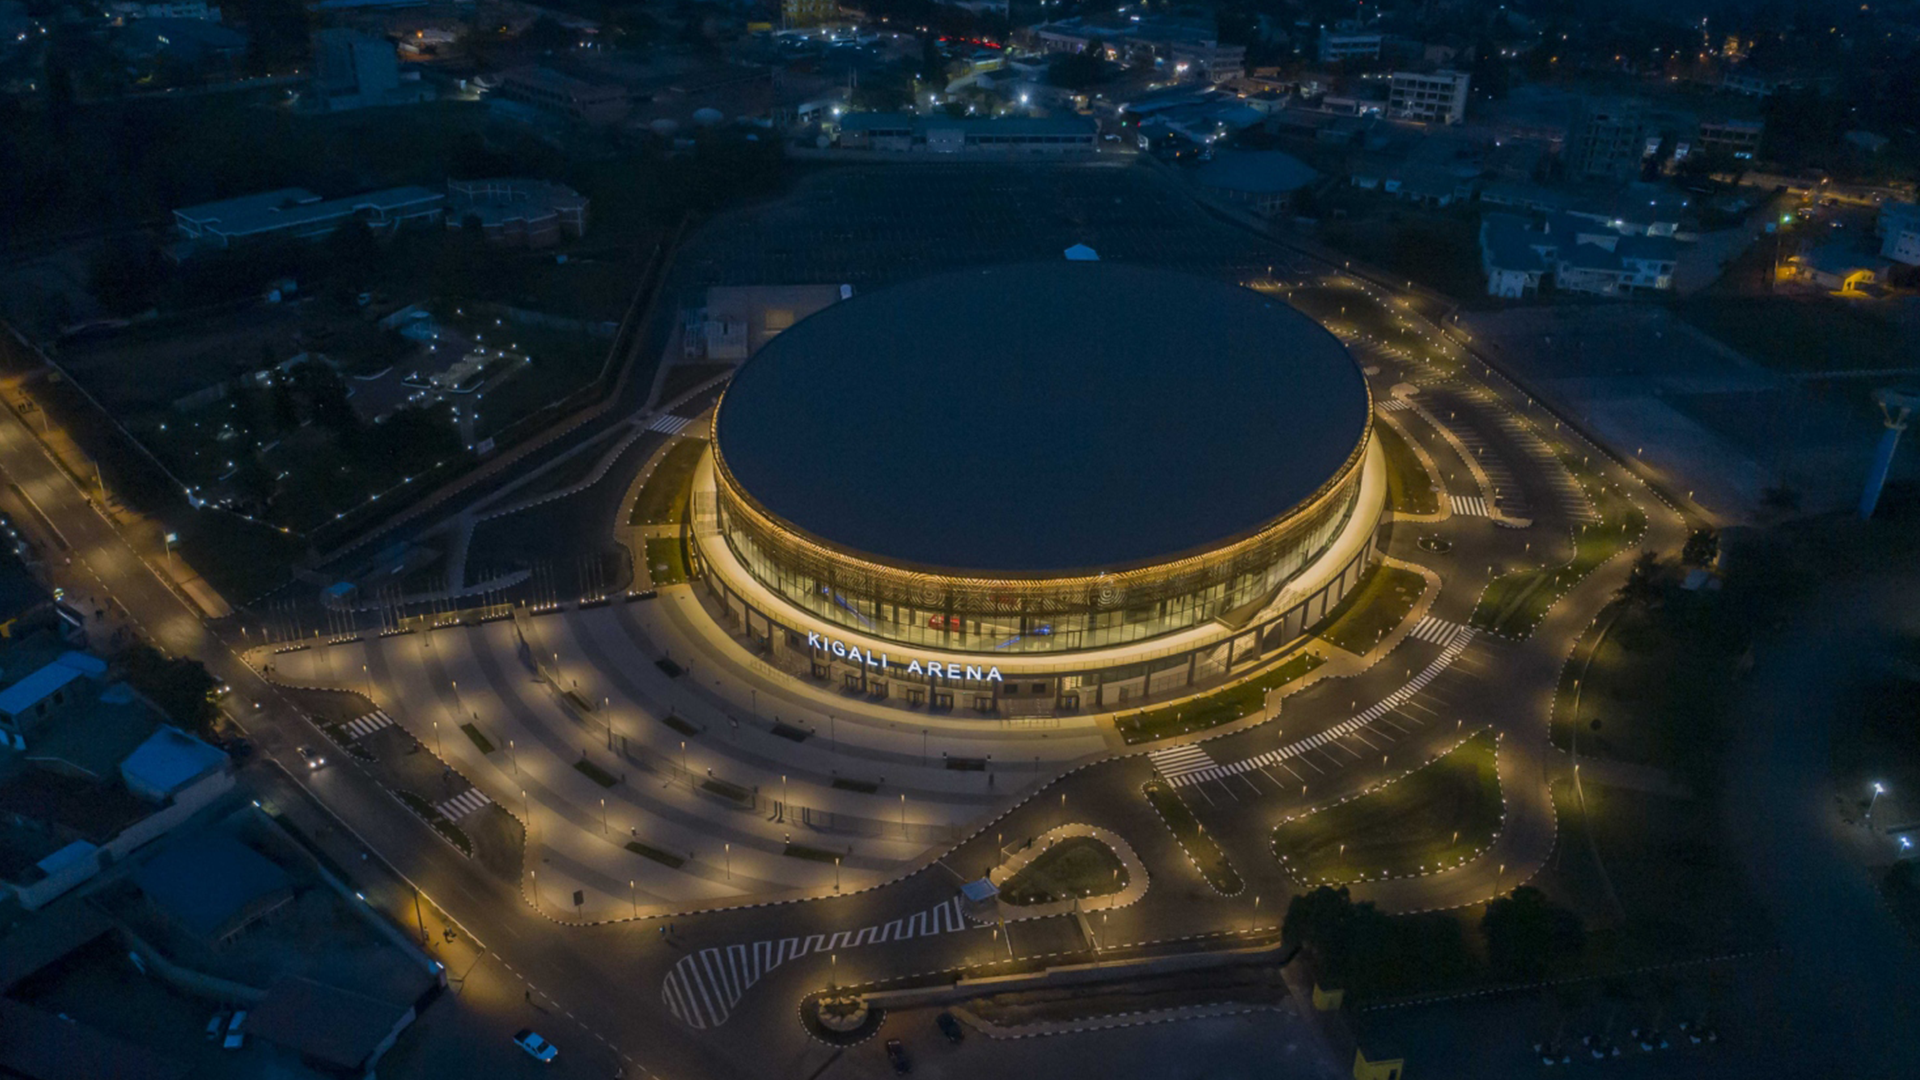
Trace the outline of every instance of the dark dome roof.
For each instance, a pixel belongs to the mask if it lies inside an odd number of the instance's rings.
[[[896,565],[1015,575],[1120,569],[1215,547],[1258,530],[1310,497],[1340,470],[1364,436],[1370,417],[1363,375],[1338,339],[1280,299],[1214,280],[1117,264],[1060,262],[946,273],[835,304],[785,331],[739,370],[721,403],[716,426],[720,452],[737,484],[766,510],[819,540]]]

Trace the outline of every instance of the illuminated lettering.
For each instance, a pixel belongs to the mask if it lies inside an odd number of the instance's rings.
[[[980,666],[953,661],[923,660],[910,658],[904,670],[905,674],[935,679],[944,678],[956,680],[1004,682],[1004,677],[996,665],[984,669]],[[890,669],[889,654],[863,650],[858,646],[815,631],[808,631],[808,648],[831,654],[848,662],[886,671]]]
[[[927,671],[930,678],[935,678],[942,677],[944,673],[942,662],[934,661],[929,661],[927,665]]]
[[[846,656],[850,663],[863,663],[863,655],[857,646],[848,648]]]
[[[827,639],[823,638],[823,636],[816,632],[809,631],[808,636],[808,645],[810,649],[818,650],[826,648]]]
[[[839,657],[845,657],[847,654],[847,649],[845,645],[842,641],[836,639],[831,642],[832,652]]]
[[[919,661],[917,660],[911,660],[907,669],[908,675],[924,675],[925,673]]]
[[[964,668],[966,673],[965,677],[970,680],[979,680],[983,677],[981,668],[974,665],[968,665]]]
[[[996,666],[992,666],[988,672],[986,678],[987,681],[1004,681],[1000,671]]]

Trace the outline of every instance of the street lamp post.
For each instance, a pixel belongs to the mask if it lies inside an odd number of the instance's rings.
[[[637,918],[638,913],[637,906],[637,888],[634,880],[630,879],[629,883],[630,889],[630,899],[633,910],[633,915]]]
[[[173,576],[175,572],[173,549],[178,540],[177,532],[167,532],[164,536],[164,544],[168,563],[169,577]]]
[[[606,802],[605,798],[601,798],[600,803],[603,813],[603,835],[610,831],[608,821]]]
[[[907,798],[905,794],[901,793],[900,798],[901,820],[902,832],[904,838],[908,835],[907,816]]]
[[[726,874],[728,880],[731,880],[730,842],[723,844],[725,856]]]
[[[1869,804],[1865,814],[1865,822],[1871,830],[1872,813],[1877,800],[1886,791],[1883,783],[1877,781],[1872,783]]]

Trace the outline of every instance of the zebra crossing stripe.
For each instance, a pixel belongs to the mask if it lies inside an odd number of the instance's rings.
[[[449,820],[458,820],[489,805],[492,801],[476,788],[471,788],[438,804],[436,809]]]
[[[1379,403],[1378,410],[1385,412],[1405,411],[1411,408],[1410,403],[1404,399],[1398,398],[1389,398]]]
[[[1154,769],[1165,779],[1171,782],[1179,778],[1203,771],[1213,766],[1217,763],[1200,745],[1189,745],[1152,752],[1149,757]]]
[[[383,711],[377,710],[350,721],[344,726],[350,740],[357,740],[365,737],[382,728],[393,725],[394,721]]]
[[[647,426],[647,430],[673,435],[679,432],[691,422],[688,418],[681,417],[670,414],[663,414],[654,418]]]
[[[1465,516],[1475,516],[1490,517],[1484,497],[1478,496],[1455,496],[1450,497],[1453,513]]]
[[[747,991],[781,964],[819,953],[966,930],[958,896],[930,909],[851,932],[845,931],[704,948],[678,960],[662,981],[662,1001],[675,1018],[699,1031],[724,1025]]]
[[[1472,628],[1450,623],[1455,628],[1439,655],[1406,684],[1363,712],[1330,728],[1287,745],[1238,762],[1222,764],[1210,761],[1178,773],[1161,773],[1170,786],[1182,787],[1244,773],[1293,758],[1365,729],[1414,697],[1418,692],[1444,672],[1465,650],[1474,634]],[[1205,751],[1194,745],[1161,751],[1148,756],[1171,755],[1184,751]]]
[[[1464,628],[1457,623],[1431,616],[1427,616],[1421,619],[1410,632],[1411,636],[1417,639],[1444,646],[1452,641],[1454,635]]]

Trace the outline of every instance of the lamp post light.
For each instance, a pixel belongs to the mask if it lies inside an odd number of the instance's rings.
[[[1865,823],[1871,828],[1872,813],[1877,800],[1886,790],[1883,783],[1877,781],[1872,783],[1869,804],[1865,814]]]
[[[169,577],[173,576],[175,572],[173,552],[173,547],[179,540],[176,532],[167,532],[164,536],[164,544],[168,563]]]
[[[605,798],[601,798],[600,803],[603,813],[603,835],[610,831],[608,821],[606,802]]]
[[[514,775],[518,776],[517,761],[517,749],[513,739],[509,739],[510,760]]]

